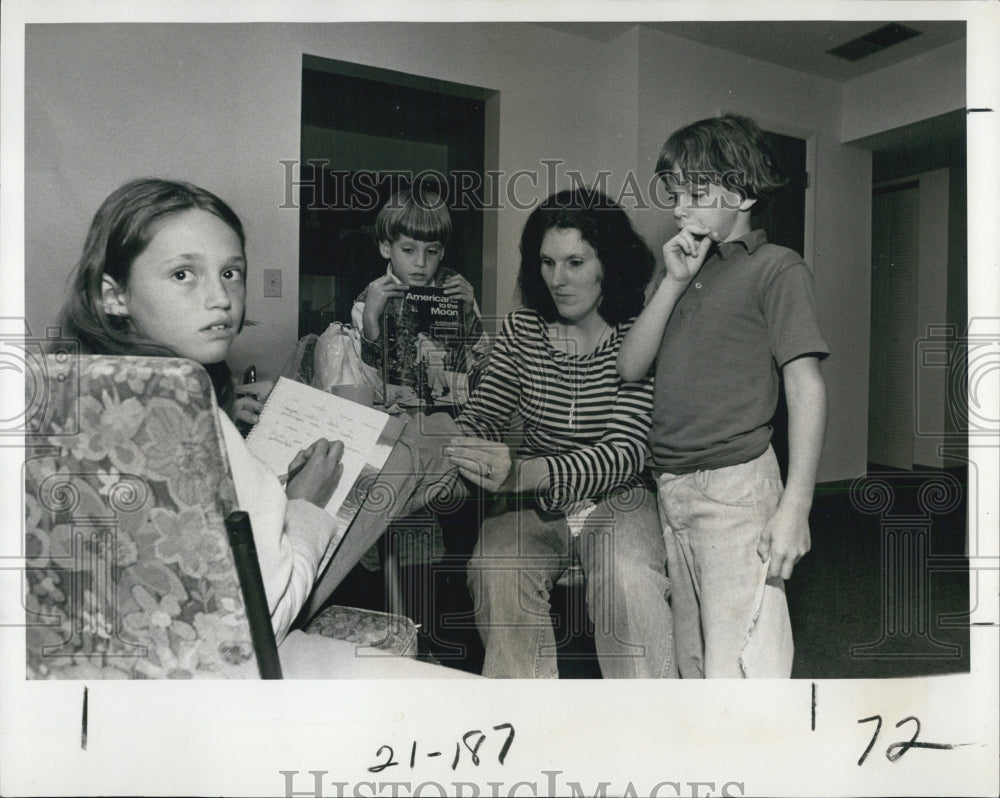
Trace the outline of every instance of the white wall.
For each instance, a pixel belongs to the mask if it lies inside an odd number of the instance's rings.
[[[965,107],[966,95],[966,41],[958,40],[934,50],[845,83],[843,87],[841,141],[852,141]]]

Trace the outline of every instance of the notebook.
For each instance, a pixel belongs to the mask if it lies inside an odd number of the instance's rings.
[[[287,378],[280,377],[268,397],[255,425],[246,440],[251,451],[277,475],[284,475],[296,454],[320,438],[342,441],[344,445],[343,470],[339,483],[325,509],[336,521],[336,533],[320,568],[326,565],[357,512],[368,488],[382,469],[402,429],[403,419]]]

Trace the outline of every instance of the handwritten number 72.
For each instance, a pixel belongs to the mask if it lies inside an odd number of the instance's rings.
[[[912,722],[915,726],[911,739],[892,743],[887,747],[885,753],[887,759],[891,762],[895,762],[912,748],[920,748],[944,750],[952,749],[966,744],[951,744],[920,742],[916,741],[921,730],[920,720],[913,716],[907,716],[894,725],[898,729],[904,724]],[[876,715],[858,720],[858,723],[875,722],[876,726],[871,740],[858,761],[858,767],[863,764],[875,745],[882,727],[882,716]]]

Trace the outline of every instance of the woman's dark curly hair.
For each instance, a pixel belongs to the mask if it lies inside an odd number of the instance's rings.
[[[578,188],[562,191],[549,197],[530,214],[522,233],[520,246],[521,258],[518,285],[523,305],[536,311],[550,323],[560,318],[550,292],[541,274],[540,249],[545,233],[551,229],[577,229],[582,237],[595,251],[604,271],[601,283],[602,298],[597,311],[608,324],[616,325],[638,315],[644,305],[644,290],[653,273],[654,257],[643,240],[634,229],[625,211],[605,194],[592,189]]]

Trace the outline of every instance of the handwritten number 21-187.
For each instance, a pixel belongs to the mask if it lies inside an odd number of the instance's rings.
[[[454,758],[451,765],[452,770],[456,769],[460,759],[463,744],[471,756],[473,765],[478,766],[480,762],[479,750],[486,739],[486,735],[479,729],[467,731],[462,737],[461,743],[456,742]],[[369,772],[378,773],[389,767],[396,766],[400,764],[394,757],[392,746],[382,745],[376,753],[376,757],[387,756],[385,761],[368,768]],[[503,723],[492,727],[495,731],[507,730],[507,736],[498,754],[498,762],[502,765],[512,744],[515,734],[513,725],[509,723]],[[417,756],[417,742],[414,741],[411,748],[409,764],[411,768],[415,767]],[[428,757],[436,757],[441,755],[441,751],[433,751],[424,755]]]

